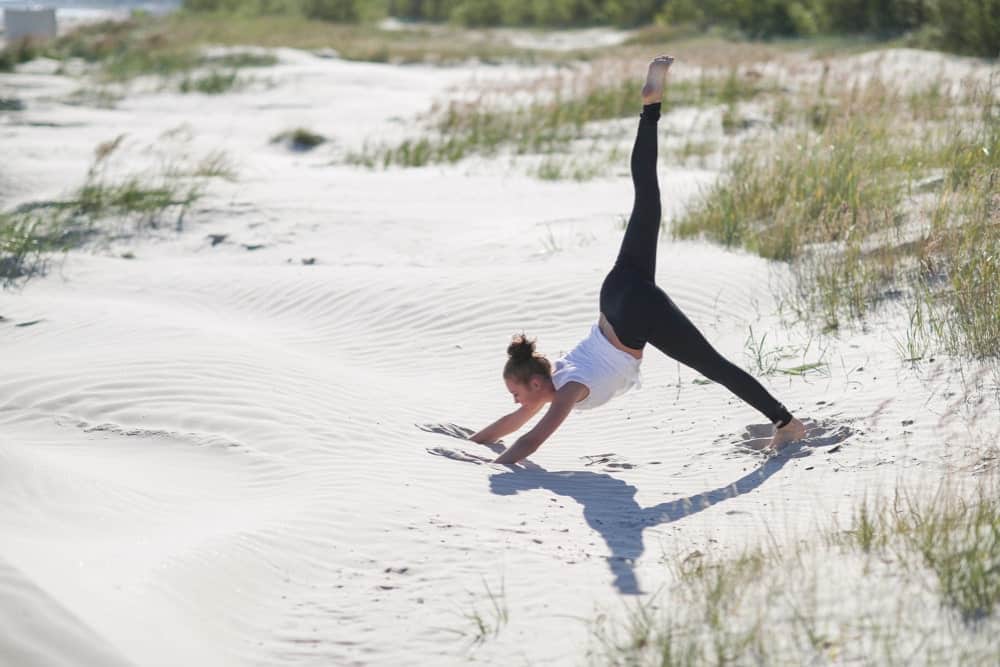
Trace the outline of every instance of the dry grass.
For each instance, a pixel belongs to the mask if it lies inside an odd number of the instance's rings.
[[[456,162],[471,155],[493,156],[503,153],[547,156],[535,173],[545,179],[570,177],[582,179],[605,172],[608,164],[617,163],[620,156],[615,147],[608,148],[607,142],[621,139],[621,131],[603,126],[602,122],[637,116],[641,106],[638,93],[644,79],[644,62],[615,60],[600,60],[587,67],[572,69],[526,82],[483,90],[473,99],[454,101],[435,106],[422,121],[427,129],[423,135],[396,143],[375,143],[347,156],[348,163],[374,167],[416,167],[434,163]],[[725,71],[703,70],[697,77],[675,81],[669,86],[664,101],[664,107],[730,105],[754,98],[766,92],[772,84],[757,77],[745,75],[732,67]],[[571,155],[581,153],[570,145],[582,140],[599,144],[581,152],[591,156],[596,152],[608,153],[608,158],[590,159],[581,165]],[[686,150],[693,154],[699,151],[699,147],[688,144]]]
[[[996,480],[985,480],[972,494],[944,485],[929,501],[917,502],[902,495],[880,503],[861,503],[848,530],[828,529],[826,539],[750,548],[734,558],[711,558],[696,550],[671,560],[672,584],[654,597],[629,608],[624,615],[600,615],[592,624],[591,664],[636,666],[780,664],[951,664],[990,665],[995,659],[994,635],[1000,627],[996,613],[1000,595],[1000,506]]]
[[[44,271],[51,253],[69,249],[90,242],[129,238],[149,230],[168,226],[178,231],[183,228],[185,217],[202,195],[205,180],[212,178],[234,179],[235,171],[227,155],[220,151],[211,152],[192,164],[173,162],[163,164],[155,171],[115,178],[109,174],[109,160],[120,149],[124,136],[99,144],[82,186],[63,199],[28,203],[8,212],[0,212],[0,284],[6,287]]]
[[[61,245],[57,238],[53,238],[49,231],[42,227],[43,221],[36,216],[17,215],[6,213],[0,213],[0,286],[7,287],[14,284],[18,280],[44,270],[46,252],[59,249]]]
[[[139,76],[182,77],[199,68],[208,68],[213,72],[233,72],[242,68],[271,66],[278,61],[273,55],[259,52],[245,52],[231,53],[221,56],[208,56],[203,53],[203,48],[214,43],[198,31],[186,27],[193,19],[184,15],[171,15],[166,17],[138,16],[126,21],[108,21],[84,25],[48,44],[22,45],[12,53],[10,48],[4,52],[7,61],[20,62],[28,58],[23,52],[30,46],[30,57],[41,55],[61,60],[78,58],[95,65],[104,81],[126,81]],[[218,86],[194,86],[189,76],[181,79],[189,90],[200,89],[204,92],[218,92]],[[244,41],[237,44],[241,46],[251,42]],[[5,59],[0,58],[0,70]],[[235,18],[231,23],[240,23]]]
[[[843,534],[850,544],[855,545],[866,554],[892,556],[910,569],[927,568],[936,578],[936,591],[943,604],[954,610],[965,623],[975,623],[993,615],[1000,600],[1000,505],[995,486],[980,485],[971,497],[965,497],[944,485],[930,500],[918,501],[905,494],[897,494],[893,501],[876,504],[865,502],[856,511],[851,528]]]
[[[732,162],[725,178],[673,227],[674,235],[683,238],[703,236],[727,245],[744,247],[765,257],[791,263],[798,280],[787,301],[804,320],[820,320],[826,329],[837,329],[844,319],[858,319],[886,300],[908,300],[913,324],[951,351],[991,358],[1000,357],[1000,300],[998,264],[1000,253],[1000,203],[995,195],[1000,174],[1000,129],[995,86],[969,83],[950,91],[944,81],[933,80],[907,93],[876,77],[862,85],[821,86],[793,103],[775,99],[770,109],[782,118],[785,127],[757,142],[748,143]]]
[[[141,75],[175,76],[206,65],[228,71],[242,68],[267,66],[277,62],[273,56],[256,52],[225,56],[221,59],[203,57],[205,46],[241,47],[250,44],[263,48],[288,47],[312,50],[331,50],[346,59],[398,63],[427,62],[440,64],[464,62],[468,60],[534,62],[541,59],[532,51],[511,47],[497,33],[462,30],[446,27],[427,27],[388,31],[369,25],[345,25],[309,20],[299,16],[257,16],[178,12],[163,17],[137,16],[125,22],[107,22],[84,26],[47,46],[24,44],[4,52],[0,58],[0,69],[7,68],[32,56],[41,54],[60,59],[75,57],[97,64],[106,79],[122,81]]]

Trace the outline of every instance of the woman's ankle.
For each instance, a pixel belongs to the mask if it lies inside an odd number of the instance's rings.
[[[659,120],[661,113],[661,102],[651,102],[653,103],[644,104],[641,116],[643,118],[655,122]]]

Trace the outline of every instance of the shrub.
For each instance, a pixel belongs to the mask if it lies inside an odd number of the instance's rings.
[[[194,12],[220,12],[239,13],[249,15],[279,15],[299,12],[298,0],[184,0],[182,4],[183,9]]]
[[[378,3],[367,0],[301,0],[301,9],[306,18],[335,22],[342,22],[355,23],[372,18],[379,12]]]
[[[953,52],[995,58],[1000,56],[1000,0],[936,0],[930,13],[930,25],[937,29],[934,42],[936,46]]]
[[[240,84],[236,71],[225,72],[214,70],[202,76],[187,76],[180,81],[179,88],[180,92],[185,93],[198,92],[211,95],[222,94],[235,88]]]
[[[41,268],[41,258],[44,251],[50,249],[47,240],[40,234],[39,221],[32,217],[0,213],[0,286],[10,285],[19,278],[28,275]]]
[[[518,25],[557,26],[612,24],[623,26],[637,26],[657,21],[669,24],[697,24],[702,30],[714,25],[737,30],[753,38],[808,36],[823,33],[871,34],[886,37],[917,31],[923,44],[968,54],[995,57],[1000,49],[1000,0],[506,0],[183,0],[183,9],[194,12],[225,12],[252,15],[300,15],[313,19],[354,24],[387,15],[426,21],[449,21],[468,26]]]
[[[929,0],[825,0],[826,13],[829,18],[830,28],[839,32],[867,32],[881,34],[893,34],[915,29],[927,21],[929,13]]]
[[[29,38],[23,38],[14,41],[6,46],[0,53],[0,72],[7,72],[12,71],[16,65],[32,60],[42,53],[41,47],[38,42]]]
[[[271,143],[287,143],[292,150],[299,151],[307,151],[312,149],[321,144],[326,142],[326,138],[322,135],[311,131],[305,128],[300,127],[292,130],[288,130],[280,133],[272,138]]]

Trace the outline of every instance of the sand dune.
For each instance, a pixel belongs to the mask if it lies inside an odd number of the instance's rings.
[[[13,75],[0,82],[28,99],[28,111],[1,131],[18,167],[3,193],[5,207],[61,194],[79,182],[95,145],[124,132],[134,154],[182,123],[198,149],[221,148],[233,154],[240,179],[215,183],[178,235],[168,230],[71,253],[46,276],[0,296],[0,558],[0,612],[9,631],[0,642],[0,662],[15,664],[458,664],[473,656],[485,663],[579,664],[589,638],[585,618],[664,585],[663,560],[693,549],[735,551],[764,528],[789,539],[850,511],[860,494],[899,482],[931,482],[959,440],[940,420],[956,382],[946,359],[912,371],[890,353],[906,322],[887,314],[885,324],[825,344],[826,374],[763,379],[796,412],[811,419],[808,440],[776,458],[761,456],[761,417],[716,386],[697,383],[695,373],[651,352],[643,364],[644,387],[599,411],[576,415],[520,470],[488,464],[493,451],[462,439],[512,406],[499,376],[508,336],[524,329],[552,356],[573,346],[596,318],[599,282],[614,257],[632,192],[627,178],[546,184],[513,172],[455,167],[372,172],[331,164],[336,151],[428,108],[433,100],[472,78],[515,76],[506,69],[395,67],[326,60],[282,51],[283,64],[268,72],[275,86],[216,98],[146,92],[105,111],[66,106],[57,99],[72,86],[60,76]],[[803,350],[803,363],[821,358],[806,332],[782,327],[768,284],[788,277],[762,259],[705,245],[662,242],[657,279],[724,354],[743,364],[748,327]],[[661,165],[665,210],[673,216],[716,175]],[[330,135],[335,146],[300,156],[272,146],[270,136],[298,124]],[[481,647],[471,643],[473,613],[489,613],[489,594],[502,590],[510,617],[502,633]],[[31,120],[62,123],[40,130]]]
[[[4,603],[0,612],[5,630],[0,642],[0,655],[11,664],[39,664],[62,665],[88,664],[117,665],[129,664],[112,650],[92,631],[19,572],[5,563],[0,563],[0,589],[4,594]]]

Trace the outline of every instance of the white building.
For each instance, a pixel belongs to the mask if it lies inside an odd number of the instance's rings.
[[[38,8],[24,9],[4,8],[4,38],[8,44],[18,39],[27,37],[42,40],[55,38],[57,34],[56,10],[51,8]]]

